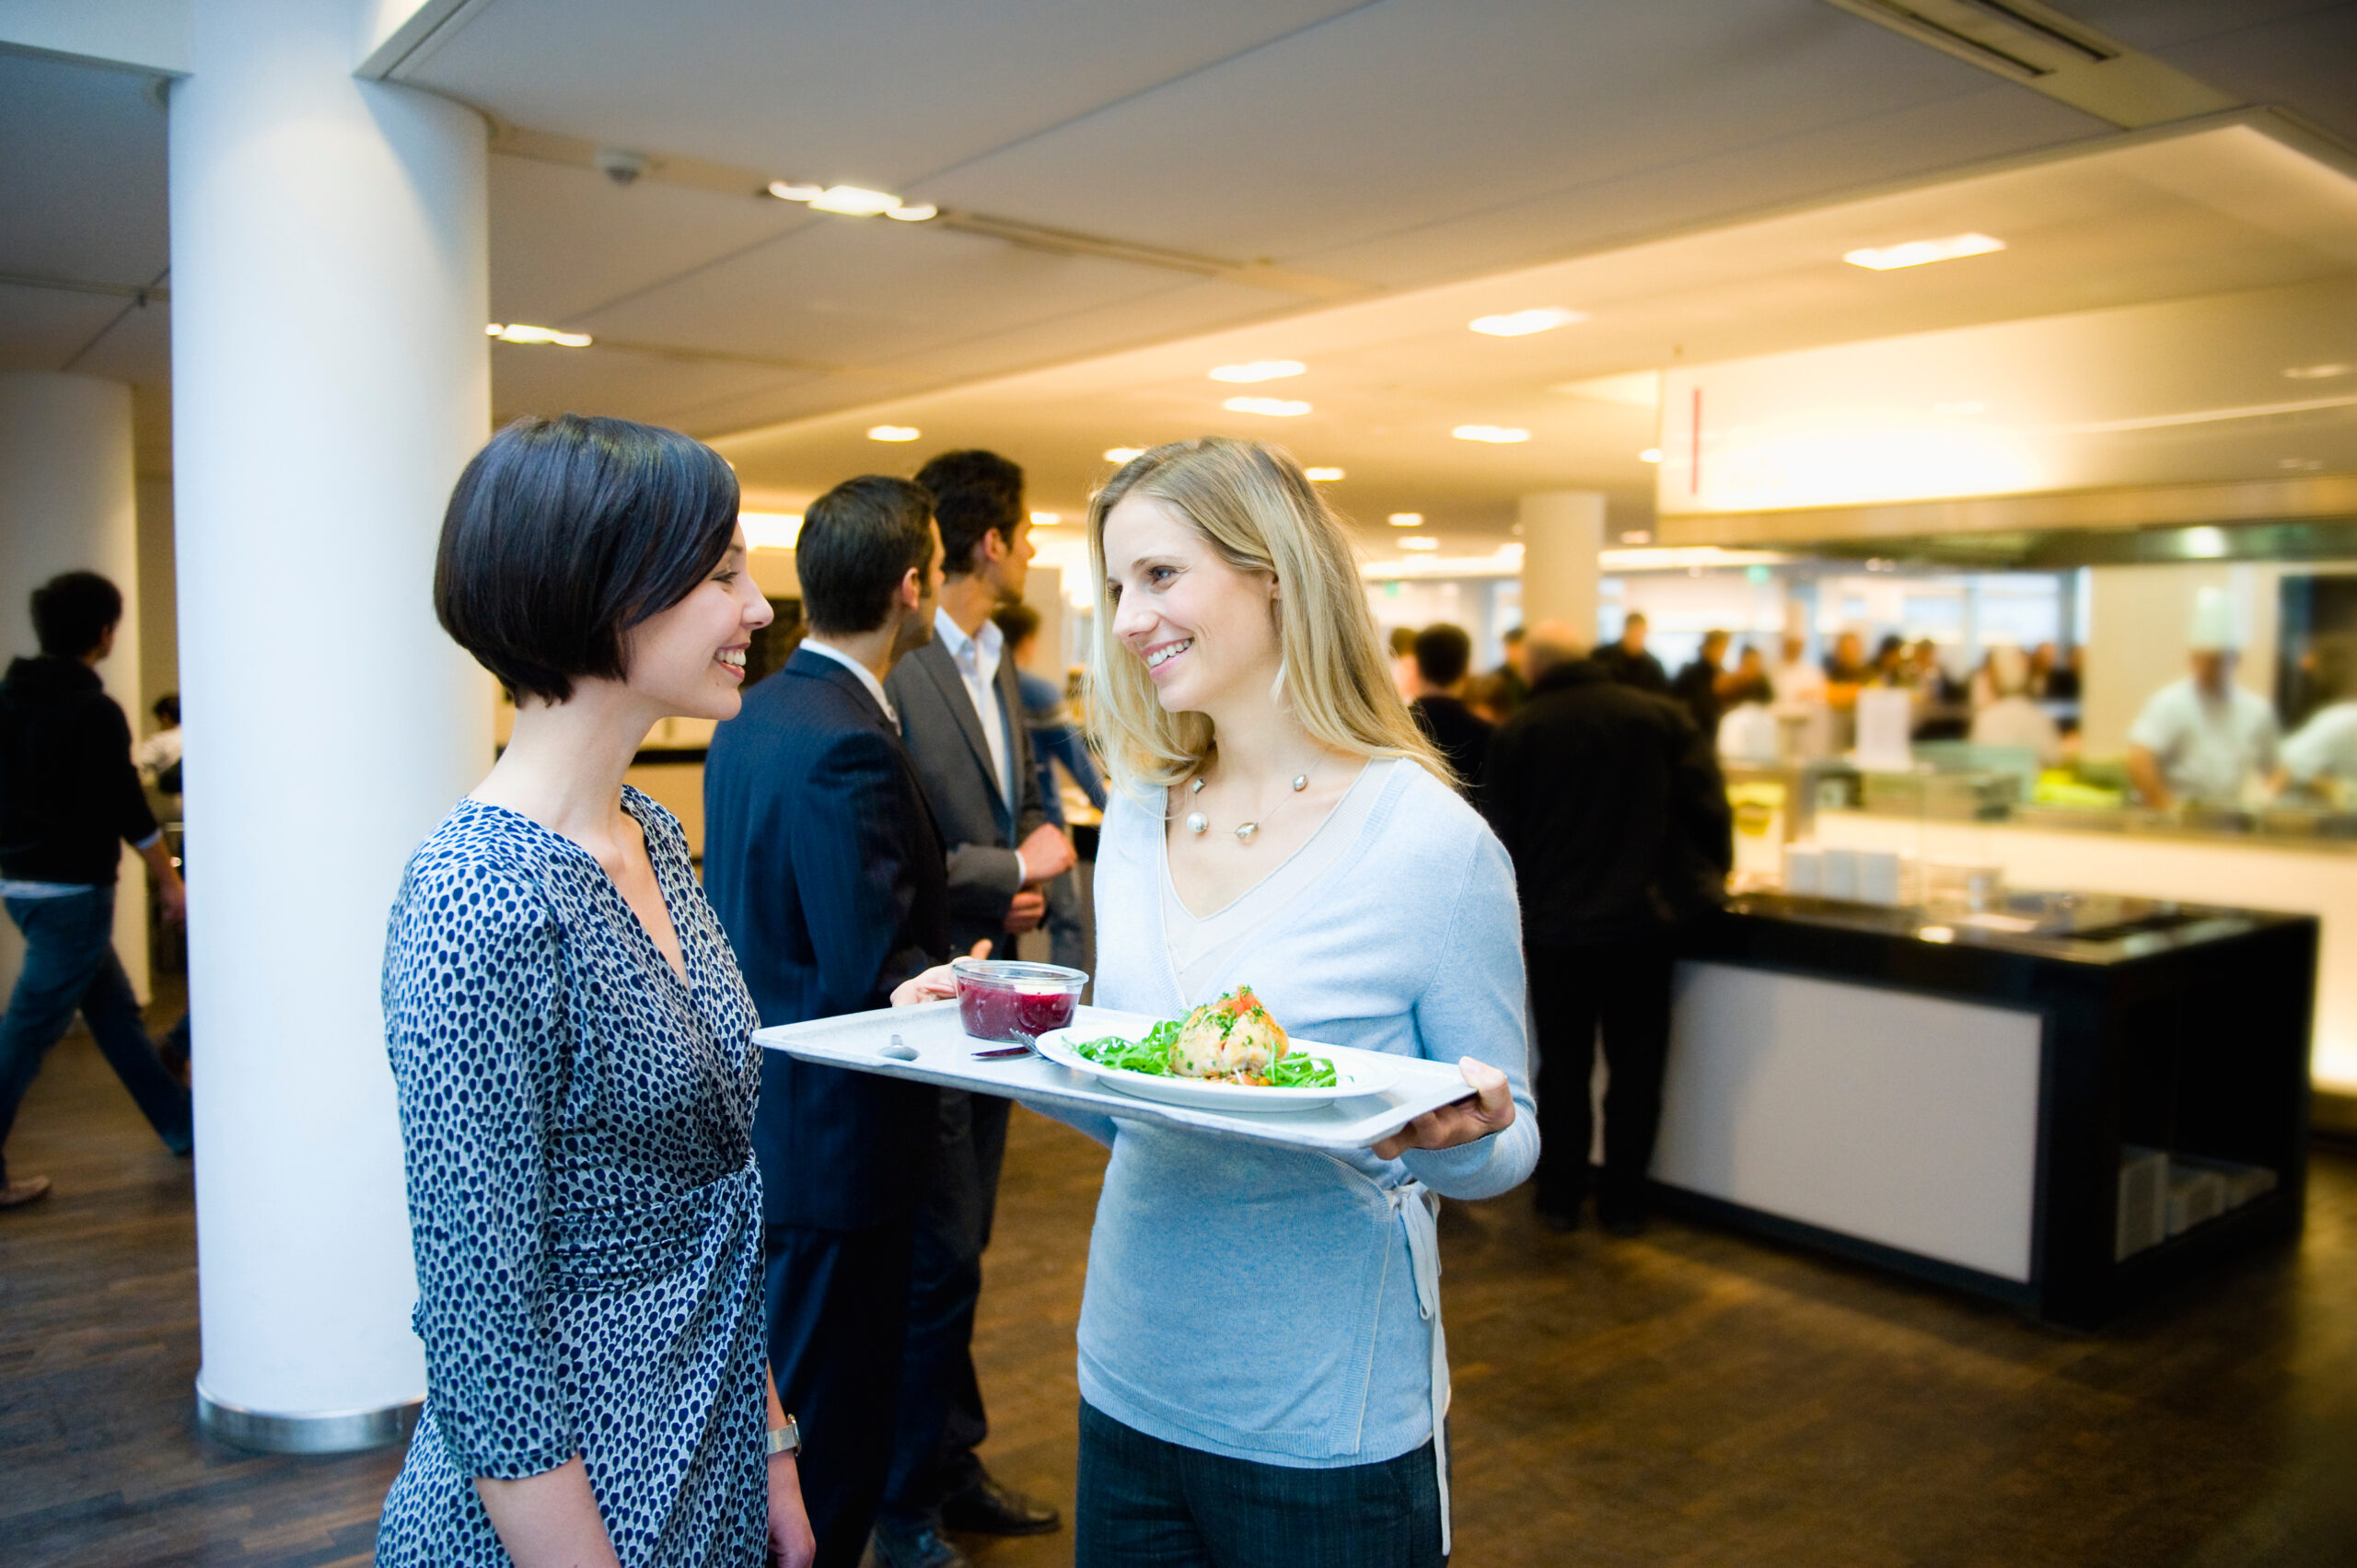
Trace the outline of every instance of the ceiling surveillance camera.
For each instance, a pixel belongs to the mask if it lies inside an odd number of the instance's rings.
[[[599,148],[594,156],[595,166],[617,186],[627,187],[635,181],[648,168],[648,160],[644,155],[617,148]]]

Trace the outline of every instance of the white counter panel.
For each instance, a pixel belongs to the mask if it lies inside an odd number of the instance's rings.
[[[1679,964],[1662,1126],[1652,1175],[1676,1187],[2022,1283],[2031,1278],[2041,1020],[2037,1014],[1713,963]]]
[[[1817,842],[1842,847],[1886,848],[1939,862],[2001,865],[2010,887],[2025,890],[2099,892],[2312,915],[2320,918],[2317,985],[2311,1072],[2317,1087],[2357,1095],[2357,854],[2250,842],[2215,841],[1899,818],[1840,811],[1816,815]]]

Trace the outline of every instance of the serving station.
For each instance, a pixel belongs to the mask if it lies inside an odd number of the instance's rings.
[[[2314,918],[2117,897],[2014,893],[1979,912],[1946,914],[1775,893],[1744,895],[1701,933],[1677,974],[1672,1047],[1654,1177],[1665,1205],[1972,1291],[2065,1326],[2094,1327],[2240,1249],[2298,1232],[2304,1209],[2317,923]]]

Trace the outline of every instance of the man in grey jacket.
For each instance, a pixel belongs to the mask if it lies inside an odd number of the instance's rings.
[[[1043,886],[1076,863],[1070,841],[1046,819],[1012,656],[990,614],[1002,600],[1020,598],[1031,552],[1020,467],[989,451],[955,451],[934,458],[916,477],[932,494],[943,540],[945,575],[932,642],[900,661],[886,683],[946,852],[951,952],[964,954],[984,940],[1010,951],[1014,935],[1039,925],[1047,910]],[[1059,1527],[1057,1512],[994,1482],[973,1452],[988,1430],[970,1345],[1011,1104],[1005,1098],[942,1090],[942,1144],[932,1191],[919,1214],[893,1469],[875,1540],[885,1568],[958,1568],[969,1560],[940,1535],[943,1528],[1001,1535],[1039,1534]]]

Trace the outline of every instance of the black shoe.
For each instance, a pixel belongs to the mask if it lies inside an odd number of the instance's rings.
[[[970,1558],[953,1544],[946,1539],[930,1521],[911,1527],[878,1519],[873,1530],[872,1548],[878,1568],[974,1568]]]
[[[1062,1526],[1059,1511],[998,1482],[985,1473],[945,1500],[940,1510],[945,1528],[963,1533],[1012,1537],[1051,1534]]]

